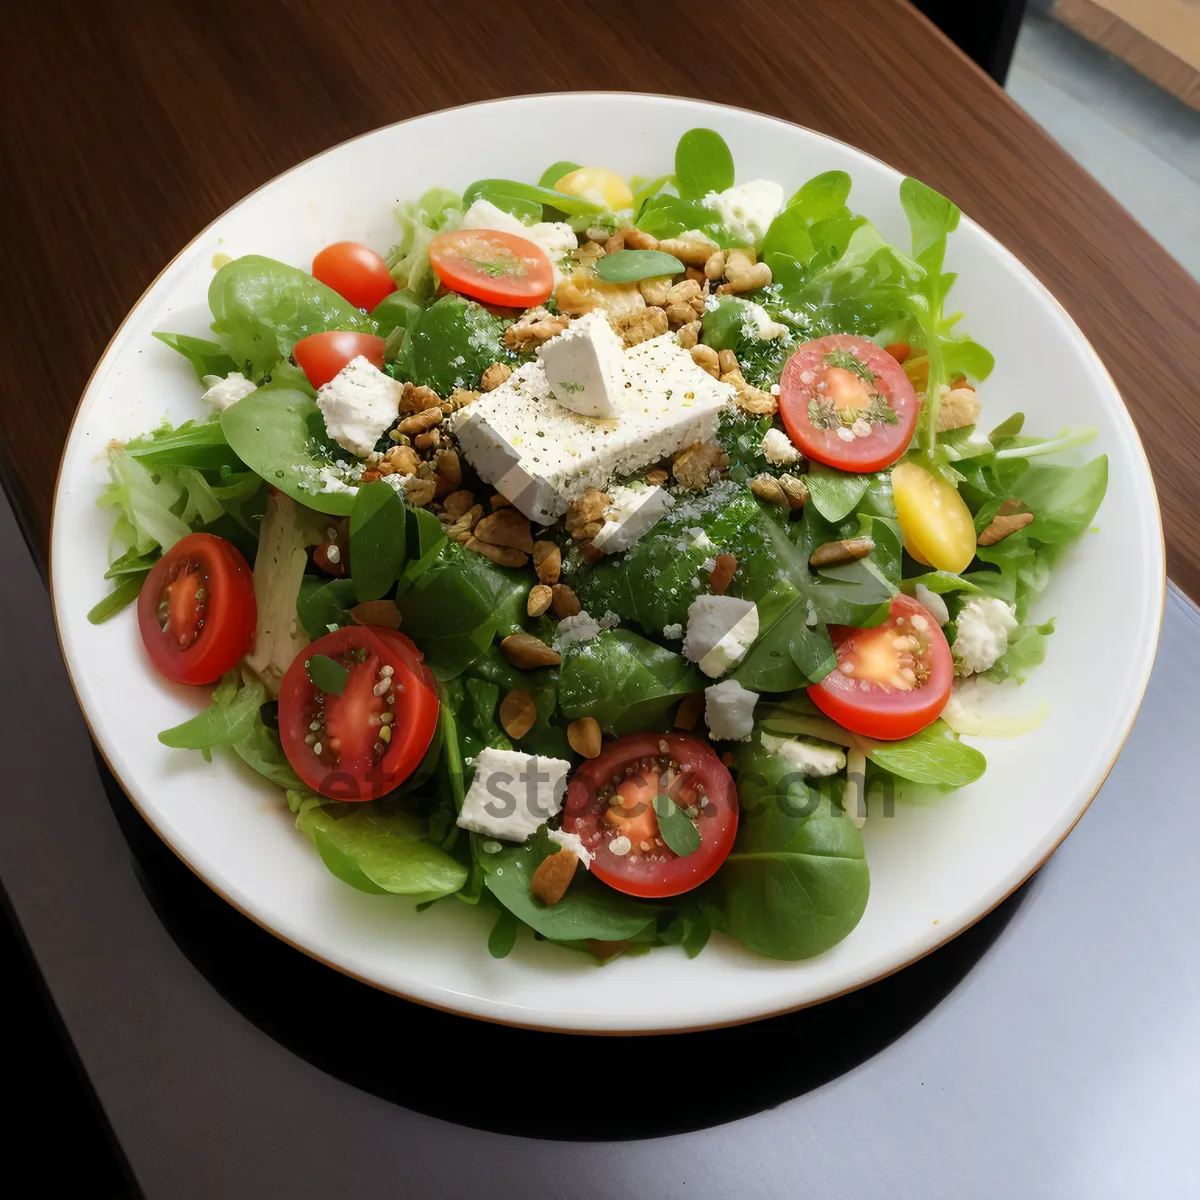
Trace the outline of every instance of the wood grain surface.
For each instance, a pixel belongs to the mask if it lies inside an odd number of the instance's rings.
[[[421,4],[358,0],[126,0],[118,5],[41,1],[0,5],[0,229],[0,310],[5,318],[5,367],[0,412],[4,475],[36,550],[46,545],[56,469],[79,394],[117,324],[166,262],[201,228],[250,190],[303,159],[373,127],[455,104],[529,92],[602,89],[667,92],[748,107],[803,124],[854,144],[944,192],[1021,257],[1061,300],[1096,346],[1133,411],[1155,471],[1162,503],[1171,575],[1194,597],[1200,597],[1200,526],[1193,515],[1200,447],[1200,288],[1110,196],[904,0],[812,0],[784,5],[731,0],[720,6],[612,1],[601,8],[545,0],[533,6],[494,2]]]

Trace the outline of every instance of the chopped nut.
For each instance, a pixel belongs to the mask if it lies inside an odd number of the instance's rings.
[[[499,493],[495,493],[489,499],[489,504],[492,511],[496,511],[502,508],[512,507],[511,501],[506,497]]]
[[[711,281],[719,280],[724,276],[726,261],[726,252],[722,250],[716,250],[704,264],[704,273],[706,278]]]
[[[695,320],[682,325],[678,331],[677,340],[680,347],[684,349],[692,349],[698,344],[702,331],[703,326],[701,320]]]
[[[691,237],[686,235],[660,241],[657,248],[672,255],[688,266],[703,267],[717,248],[714,243],[702,235],[696,236],[694,233]]]
[[[531,881],[531,889],[534,896],[547,906],[557,904],[562,898],[570,884],[579,865],[579,857],[572,851],[564,848],[542,860],[535,872]]]
[[[593,717],[584,717],[571,722],[566,730],[569,744],[578,754],[589,759],[597,757],[601,751],[602,741],[601,727]]]
[[[959,385],[942,396],[938,408],[936,426],[937,432],[943,432],[975,424],[980,414],[980,403],[973,389]]]
[[[509,349],[522,351],[541,344],[556,336],[567,328],[569,321],[566,316],[553,316],[544,308],[539,307],[531,310],[505,330],[505,343]]]
[[[471,534],[463,544],[469,549],[483,555],[498,565],[506,567],[523,567],[529,562],[529,555],[515,548],[495,545],[484,541]]]
[[[499,705],[499,717],[501,726],[510,737],[518,740],[526,735],[536,722],[537,714],[535,701],[531,693],[524,689],[512,689],[505,696]]]
[[[434,498],[435,486],[433,479],[425,479],[418,476],[411,476],[406,479],[405,490],[405,501],[414,507],[423,507],[429,504]]]
[[[740,367],[736,356],[732,350],[728,349],[724,349],[719,352],[719,364],[720,374],[724,375],[736,372],[740,373]]]
[[[476,401],[479,397],[480,393],[476,391],[464,389],[457,389],[439,406],[444,415],[448,415]]]
[[[693,281],[702,286],[707,285],[707,278],[701,268],[689,266],[685,270],[684,274],[686,280]]]
[[[441,439],[441,434],[439,430],[435,428],[422,433],[415,435],[413,439],[413,446],[418,450],[426,451],[435,448],[440,445]]]
[[[551,587],[542,582],[533,586],[528,594],[527,605],[527,616],[536,617],[543,615],[548,609],[551,603],[553,594]]]
[[[385,458],[376,462],[375,469],[379,476],[384,477],[397,473],[397,469],[391,461]]]
[[[525,632],[518,632],[503,639],[501,643],[501,651],[510,664],[520,669],[534,669],[542,667],[560,665],[561,659],[559,653],[535,636]]]
[[[711,347],[703,344],[699,344],[692,347],[690,352],[693,361],[714,378],[720,378],[719,353]]]
[[[452,540],[462,543],[466,542],[475,526],[483,516],[482,505],[476,504],[455,518],[446,528],[447,536]]]
[[[655,468],[646,472],[644,476],[644,480],[648,485],[657,486],[661,486],[666,484],[670,476],[667,470],[660,468]]]
[[[413,414],[401,421],[397,428],[400,432],[411,436],[425,431],[440,423],[443,415],[439,407],[429,407]]]
[[[442,509],[443,514],[455,520],[473,506],[475,502],[473,495],[470,491],[463,489],[451,493],[444,498]]]
[[[772,277],[770,269],[765,263],[757,263],[755,253],[752,249],[735,249],[728,252],[726,256],[725,271],[726,282],[717,288],[717,294],[739,294],[755,290],[771,283]]]
[[[688,730],[694,729],[705,707],[705,696],[703,692],[697,692],[688,695],[681,702],[677,710],[674,723],[677,728]]]
[[[695,490],[707,489],[713,481],[714,474],[728,467],[730,459],[720,447],[713,443],[703,443],[697,442],[676,454],[672,463],[672,472],[676,480],[681,486]]]
[[[619,231],[611,236],[605,241],[604,246],[605,254],[611,254],[616,253],[624,249],[624,235]]]
[[[380,472],[375,469],[369,468],[364,470],[360,478],[360,483],[364,484],[376,481],[381,477]]]
[[[656,238],[649,234],[632,227],[625,227],[620,231],[623,238],[625,248],[639,250],[655,250],[660,249],[660,243]]]
[[[419,463],[419,457],[410,446],[397,446],[388,451],[386,458],[396,471],[404,475],[416,473]]]
[[[462,473],[460,461],[457,452],[451,449],[442,449],[437,451],[434,457],[436,474],[435,485],[435,496],[439,498],[454,493],[459,487],[462,481]]]
[[[592,540],[586,540],[579,543],[579,551],[584,560],[590,564],[595,564],[603,560],[605,556],[604,551],[597,548]]]
[[[739,408],[753,415],[773,415],[778,409],[778,399],[769,393],[753,387],[747,383],[740,370],[721,375],[721,381],[730,384],[734,389],[734,401]]]
[[[582,610],[582,605],[572,588],[565,584],[559,583],[552,586],[552,613],[560,620],[567,617],[576,615]]]
[[[481,391],[490,392],[503,383],[512,375],[512,368],[506,364],[497,362],[490,365],[483,373],[481,379]]]
[[[401,625],[401,613],[393,600],[379,599],[359,603],[349,610],[352,620],[358,625],[376,626],[397,630]]]
[[[639,289],[647,305],[652,306],[663,307],[667,301],[667,296],[671,286],[671,279],[667,275],[640,280],[638,284]]]
[[[595,488],[588,488],[582,497],[572,502],[565,516],[565,527],[575,540],[581,540],[595,535],[583,532],[589,526],[601,521],[611,502],[611,498],[605,493]]]
[[[648,307],[636,312],[624,314],[611,322],[616,332],[620,334],[627,349],[652,338],[668,332],[669,324],[666,312],[661,307]]]
[[[994,545],[1033,522],[1035,513],[1020,510],[1020,502],[1011,499],[1005,501],[991,522],[977,537],[977,544],[984,547]]]
[[[405,382],[399,406],[401,412],[419,412],[441,405],[441,399],[434,390],[426,386],[416,386],[409,382]]]
[[[809,488],[804,477],[793,476],[789,474],[785,474],[779,477],[779,483],[787,499],[788,505],[792,511],[800,509],[809,501]]]
[[[477,538],[494,546],[507,547],[528,554],[533,552],[533,542],[530,520],[514,508],[503,508],[481,519],[474,531]]]
[[[750,479],[749,484],[751,490],[754,495],[765,502],[782,507],[790,507],[789,500],[779,480],[768,474],[761,474]]]
[[[705,300],[701,284],[694,279],[685,279],[671,286],[666,297],[665,309],[668,320],[673,327],[687,324],[702,316],[705,310]]]
[[[714,568],[710,573],[710,589],[713,594],[720,595],[724,594],[733,578],[737,567],[737,558],[727,553],[721,553],[716,556]]]
[[[561,569],[561,552],[559,548],[554,542],[546,540],[540,540],[534,543],[533,552],[533,562],[536,574],[542,583],[551,585],[559,581]]]
[[[573,260],[578,267],[592,268],[599,259],[605,256],[605,249],[603,244],[590,240],[576,248],[572,255]],[[606,232],[603,240],[607,240]]]
[[[810,565],[817,568],[847,563],[867,557],[874,548],[875,542],[869,537],[858,537],[830,542],[817,547],[810,556]]]

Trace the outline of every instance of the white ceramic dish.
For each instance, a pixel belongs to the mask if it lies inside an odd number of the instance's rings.
[[[328,151],[275,179],[216,220],[170,263],[124,322],[94,373],[75,418],[58,483],[52,541],[53,596],[63,649],[84,713],[113,771],[153,828],[193,870],[231,903],[278,936],[339,970],[419,1002],[505,1023],[590,1032],[670,1031],[740,1022],[819,1002],[877,979],[938,947],[986,913],[1039,867],[1081,815],[1109,771],[1132,724],[1152,665],[1164,598],[1164,561],[1154,485],[1136,431],[1106,370],[1069,316],[1011,254],[968,219],[951,239],[947,266],[961,273],[954,298],[967,330],[995,353],[997,367],[981,392],[985,412],[998,420],[1019,408],[1033,431],[1050,433],[1065,425],[1099,427],[1094,451],[1110,455],[1110,486],[1097,526],[1064,561],[1036,611],[1061,618],[1046,662],[1023,691],[1051,704],[1042,728],[1017,740],[982,743],[990,764],[981,782],[929,804],[898,806],[892,818],[873,813],[864,831],[872,878],[870,905],[856,931],[833,950],[809,962],[781,963],[758,957],[719,937],[693,962],[674,947],[597,968],[581,957],[523,938],[511,958],[494,962],[486,953],[487,917],[452,901],[418,915],[400,898],[361,895],[329,875],[308,840],[294,830],[281,793],[238,764],[165,749],[155,735],[201,707],[197,691],[164,683],[146,664],[131,610],[96,628],[84,616],[102,592],[110,517],[94,504],[105,477],[102,451],[109,440],[202,414],[196,383],[186,362],[150,337],[157,328],[203,335],[209,319],[205,298],[214,254],[258,253],[305,265],[321,244],[350,237],[382,249],[395,239],[390,207],[436,183],[461,188],[480,176],[535,179],[553,159],[581,157],[644,176],[669,171],[678,135],[697,124],[717,128],[733,148],[739,179],[769,177],[791,190],[816,172],[840,167],[853,176],[852,204],[902,246],[909,236],[897,196],[900,174],[857,150],[807,130],[749,112],[664,97],[580,94],[521,98],[446,111],[377,131]]]

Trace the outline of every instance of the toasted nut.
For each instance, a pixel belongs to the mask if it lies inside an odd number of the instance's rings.
[[[977,538],[977,544],[984,547],[994,545],[1033,522],[1035,514],[1029,511],[1020,511],[1019,501],[1005,500],[997,514],[986,528],[980,532]]]
[[[705,300],[701,283],[691,277],[672,285],[667,294],[665,305],[666,314],[671,325],[678,326],[689,323],[702,316],[705,310]]]
[[[561,659],[559,653],[535,636],[525,632],[518,632],[503,639],[501,643],[501,651],[510,664],[520,669],[534,669],[542,667],[560,665]]]
[[[443,415],[439,407],[429,407],[402,420],[397,428],[400,432],[411,436],[425,431],[440,423]]]
[[[572,749],[582,756],[589,759],[597,757],[601,751],[602,739],[601,729],[597,721],[591,717],[584,717],[571,722],[567,729],[567,738]]]
[[[591,268],[601,258],[605,256],[604,244],[589,240],[583,243],[574,250],[572,254],[573,261],[578,267]],[[603,241],[608,239],[606,231],[601,231],[604,235]]]
[[[809,501],[809,489],[805,478],[785,474],[779,477],[779,483],[787,499],[789,508],[794,511],[800,509]]]
[[[452,494],[460,485],[462,481],[462,475],[461,464],[457,452],[451,449],[441,449],[436,452],[434,457],[436,474],[435,485],[435,496],[440,497]]]
[[[710,573],[710,589],[713,594],[719,595],[724,594],[733,578],[737,567],[737,559],[732,555],[725,553],[716,555],[714,568]]]
[[[498,565],[506,567],[523,567],[529,562],[528,554],[515,548],[495,545],[484,541],[471,534],[463,544],[469,549],[482,555]]]
[[[500,725],[510,737],[518,740],[526,735],[536,722],[537,716],[536,705],[532,694],[524,689],[513,689],[506,694],[500,704],[499,711]]]
[[[503,383],[512,375],[512,368],[506,364],[497,362],[492,364],[483,372],[480,385],[483,392],[490,392]]]
[[[688,266],[703,267],[717,248],[707,237],[693,235],[661,240],[657,248],[672,255]]]
[[[768,474],[761,474],[752,478],[749,482],[750,489],[755,496],[768,503],[783,507],[790,508],[789,499],[778,479]]]
[[[611,254],[616,253],[624,249],[624,237],[622,233],[618,231],[606,240],[604,244],[604,250],[606,254]]]
[[[714,474],[728,467],[730,459],[717,444],[697,442],[681,451],[674,458],[672,464],[672,472],[675,479],[681,486],[695,490],[707,489],[713,481]]]
[[[534,543],[533,552],[533,562],[536,574],[542,583],[551,585],[559,581],[561,569],[561,551],[555,543],[547,540],[540,540]]]
[[[734,387],[734,401],[739,408],[753,415],[773,415],[778,409],[778,399],[769,393],[753,387],[746,382],[740,370],[721,375],[721,381],[729,384]]]
[[[611,503],[611,498],[605,493],[595,488],[587,488],[583,496],[571,503],[564,519],[565,527],[572,537],[578,540],[595,535],[582,532],[585,527],[602,520]]]
[[[388,459],[384,458],[376,462],[375,469],[382,478],[397,473],[397,469]]]
[[[483,510],[481,505],[475,504],[446,526],[447,536],[456,541],[465,542],[478,522],[482,518]]]
[[[533,550],[533,542],[530,520],[514,508],[503,508],[483,518],[474,529],[477,538],[494,546],[511,548],[530,555]]]
[[[397,630],[401,625],[401,613],[393,600],[379,599],[360,603],[349,610],[352,620],[358,625],[376,626]]]
[[[696,692],[685,697],[681,702],[677,710],[674,723],[677,728],[692,730],[697,724],[705,706],[705,696],[703,692]]]
[[[426,479],[419,476],[410,476],[406,478],[405,489],[405,500],[414,507],[423,507],[429,504],[434,498],[435,486],[433,479]]]
[[[463,489],[453,492],[446,496],[443,502],[442,513],[454,519],[459,517],[474,505],[475,501],[471,491]]]
[[[666,484],[670,476],[667,470],[660,468],[655,468],[646,472],[644,476],[644,480],[648,485],[659,486]]]
[[[578,614],[581,610],[582,606],[575,593],[567,584],[559,583],[552,586],[552,611],[555,617],[561,619]]]
[[[938,407],[936,428],[939,433],[975,424],[978,419],[980,411],[980,403],[973,389],[963,386],[959,386],[952,389],[942,396]]]
[[[418,434],[413,437],[413,447],[420,451],[426,451],[435,448],[440,445],[441,439],[441,434],[439,430],[435,428]]]
[[[666,313],[661,307],[648,307],[637,311],[621,315],[611,322],[616,332],[620,334],[627,349],[667,332],[670,324]]]
[[[520,351],[539,345],[556,336],[567,328],[569,321],[566,316],[554,316],[542,307],[531,311],[505,330],[505,345],[510,349]]]
[[[581,556],[587,562],[594,565],[604,559],[605,553],[594,545],[594,541],[586,540],[579,543],[579,551]]]
[[[441,405],[441,399],[434,390],[426,386],[417,386],[409,382],[405,382],[399,406],[401,412],[418,412]]]
[[[703,328],[701,320],[693,320],[680,327],[677,337],[677,341],[681,348],[691,350],[697,345]]]
[[[740,367],[736,356],[732,350],[724,349],[719,352],[718,358],[720,374],[723,376],[735,372],[740,373]]]
[[[496,511],[502,508],[513,507],[508,498],[499,493],[495,493],[489,499],[489,505],[492,511]]]
[[[386,458],[397,471],[402,474],[412,474],[416,472],[420,461],[419,457],[411,446],[397,446],[388,451]]]
[[[690,353],[694,362],[714,378],[719,378],[720,374],[718,352],[709,346],[701,344],[692,347]]]
[[[685,279],[695,282],[700,285],[707,285],[707,278],[702,269],[694,266],[688,266],[685,270]]]
[[[726,282],[717,289],[718,294],[736,294],[751,291],[769,284],[772,278],[770,268],[764,263],[757,263],[755,253],[752,249],[734,249],[726,254],[725,271]]]
[[[869,537],[858,537],[826,543],[817,547],[810,556],[810,565],[817,568],[841,564],[866,558],[874,548],[875,542]]]
[[[644,279],[639,282],[638,287],[647,305],[661,307],[667,303],[667,296],[671,286],[671,278],[666,276]]]
[[[369,468],[364,470],[360,478],[360,483],[363,484],[376,481],[381,477],[380,472],[375,469]]]
[[[476,391],[464,389],[456,389],[440,406],[442,413],[448,415],[478,400],[480,393]]]
[[[722,250],[716,250],[704,264],[704,273],[706,278],[711,281],[720,280],[725,274],[726,252]]]
[[[640,250],[656,250],[660,248],[660,243],[656,238],[649,234],[632,227],[626,227],[621,230],[625,248]]]
[[[536,617],[543,615],[550,606],[553,594],[551,587],[542,582],[533,586],[528,594],[527,605],[527,616]]]
[[[546,905],[553,905],[561,900],[572,880],[580,862],[579,857],[572,851],[564,848],[542,860],[535,872],[531,881],[531,889],[534,896]]]

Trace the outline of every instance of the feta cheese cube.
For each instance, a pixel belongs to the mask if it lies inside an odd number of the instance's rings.
[[[971,599],[959,612],[956,621],[957,634],[951,648],[954,658],[956,675],[965,676],[989,670],[1007,650],[1009,634],[1017,629],[1018,623],[1013,608],[997,598],[984,596]]]
[[[751,303],[746,305],[743,323],[743,328],[747,335],[758,340],[771,340],[778,337],[785,336],[788,332],[788,327],[773,320],[762,306],[758,304]]]
[[[611,487],[608,492],[613,502],[604,515],[604,524],[593,540],[594,546],[608,555],[628,550],[665,515],[674,503],[674,498],[663,488],[655,485],[641,488],[625,487]]]
[[[200,399],[216,412],[222,412],[236,402],[257,389],[255,384],[246,378],[239,372],[232,372],[223,378],[217,375],[206,375],[201,379],[205,390]]]
[[[616,417],[620,413],[625,394],[624,347],[603,312],[593,311],[575,321],[561,334],[544,343],[538,354],[552,395],[560,405],[580,415],[595,417]]]
[[[799,772],[810,777],[821,777],[835,774],[846,765],[846,753],[841,749],[831,745],[793,738],[784,738],[762,734],[762,745],[769,752],[783,757]]]
[[[562,848],[569,850],[574,853],[585,868],[590,870],[590,865],[594,855],[584,845],[579,835],[559,830],[548,829],[547,834],[550,840]]]
[[[768,463],[781,466],[791,465],[801,460],[802,454],[785,433],[777,428],[770,428],[762,439],[761,450]]]
[[[397,419],[403,385],[381,371],[360,354],[317,391],[316,404],[322,413],[329,436],[345,449],[363,459],[371,454],[380,438]]]
[[[705,689],[705,715],[710,735],[714,740],[749,740],[753,730],[753,713],[758,697],[756,693],[745,688],[735,680],[726,680]]]
[[[547,820],[561,810],[571,764],[566,760],[490,748],[483,749],[475,760],[475,774],[456,822],[459,827],[481,834],[512,842],[523,842]]]
[[[542,524],[550,524],[590,487],[604,488],[613,477],[632,474],[694,442],[709,440],[715,435],[721,413],[732,400],[733,388],[710,377],[669,334],[642,343],[625,354],[626,399],[618,418],[605,420],[586,417],[564,408],[553,398],[545,370],[539,362],[525,363],[502,384],[450,418],[460,450],[484,481],[491,484],[525,515]]]
[[[683,648],[684,657],[699,664],[701,670],[711,678],[717,678],[742,658],[759,633],[759,614],[754,602],[723,595],[703,595],[696,598],[689,607],[687,627]]]
[[[747,245],[757,245],[761,243],[771,222],[783,207],[784,192],[781,185],[773,181],[759,179],[729,188],[720,193],[710,192],[703,199],[703,204],[718,213],[725,228],[733,238]]]
[[[514,234],[532,242],[545,252],[553,267],[555,285],[563,279],[560,265],[565,256],[576,249],[578,240],[570,225],[564,222],[541,222],[528,226],[518,218],[484,199],[476,199],[464,214],[461,225],[462,229],[492,229]]]

